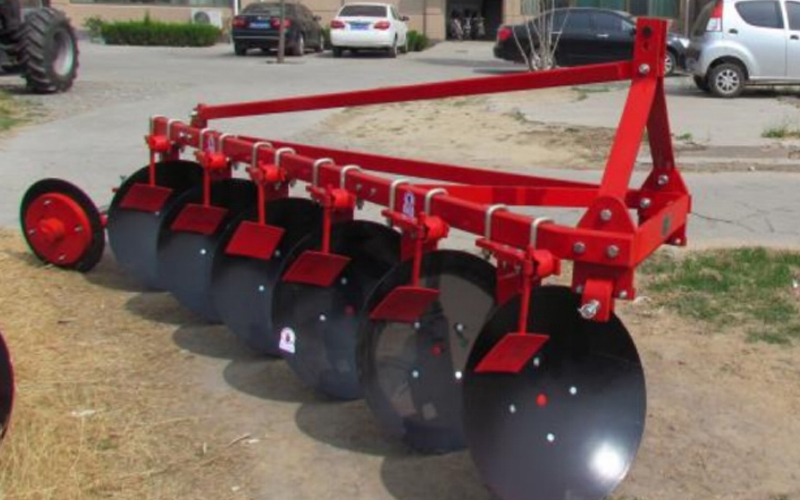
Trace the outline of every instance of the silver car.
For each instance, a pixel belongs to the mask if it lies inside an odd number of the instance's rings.
[[[694,81],[699,88],[716,96],[729,98],[738,96],[746,85],[772,85],[800,83],[800,1],[790,0],[718,0],[709,4],[702,10],[693,27],[686,62],[688,72],[694,75]]]

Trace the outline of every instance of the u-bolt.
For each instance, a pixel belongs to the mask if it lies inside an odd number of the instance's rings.
[[[271,149],[273,148],[273,144],[269,142],[265,142],[255,142],[252,147],[251,158],[251,165],[254,169],[258,167],[258,150],[262,147],[267,147]]]
[[[447,190],[443,188],[436,188],[426,192],[424,203],[424,214],[430,214],[430,208],[431,202],[433,197],[440,194],[444,194],[444,195],[448,194]]]
[[[538,233],[538,229],[541,224],[546,223],[551,223],[554,221],[550,218],[546,217],[540,217],[535,219],[531,225],[530,238],[530,246],[535,249],[537,248]]]
[[[405,184],[409,184],[408,179],[404,178],[399,178],[392,181],[390,185],[389,192],[389,204],[388,206],[389,210],[393,211],[395,210],[396,194],[397,188],[401,185]]]
[[[322,158],[315,161],[312,166],[312,187],[318,187],[319,181],[319,169],[322,165],[327,163],[333,165],[336,163],[330,158]]]
[[[280,167],[281,158],[283,154],[296,154],[294,148],[285,147],[284,148],[280,148],[276,150],[274,155],[275,157],[275,165],[279,167]]]
[[[200,135],[200,142],[199,146],[201,151],[205,151],[205,141],[206,143],[205,137],[207,133],[213,133],[214,131],[208,128],[205,128],[201,130]]]
[[[347,165],[342,168],[340,172],[340,189],[345,189],[346,177],[347,173],[352,170],[358,171],[362,171],[362,168],[356,165]]]
[[[216,149],[217,149],[216,153],[220,153],[224,154],[224,143],[227,138],[233,136],[233,134],[227,133],[223,133],[219,138],[219,142]]]
[[[508,207],[504,204],[497,204],[489,207],[486,212],[485,219],[485,229],[484,236],[486,240],[491,240],[493,221],[493,215],[497,210],[501,210],[506,211]]]

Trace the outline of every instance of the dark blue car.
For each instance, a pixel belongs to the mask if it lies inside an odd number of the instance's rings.
[[[239,15],[235,16],[232,22],[232,36],[235,53],[241,56],[245,55],[249,49],[256,48],[266,51],[278,49],[281,13],[279,2],[256,2],[245,7]],[[324,49],[324,40],[321,27],[319,23],[320,17],[315,15],[305,6],[299,3],[285,2],[285,40],[287,53],[301,57],[309,48],[319,52]]]

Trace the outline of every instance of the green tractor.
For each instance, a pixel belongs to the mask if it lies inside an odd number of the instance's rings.
[[[30,91],[42,94],[62,92],[71,88],[77,75],[79,53],[75,31],[64,13],[52,8],[49,0],[37,0],[33,2],[22,0],[0,0],[0,68],[6,73],[20,74],[26,81]]]

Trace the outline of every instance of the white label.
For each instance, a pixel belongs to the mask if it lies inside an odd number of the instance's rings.
[[[413,193],[407,192],[404,194],[403,209],[402,207],[403,214],[410,218],[414,218],[416,214],[415,207],[415,197]]]
[[[281,330],[280,334],[279,349],[283,351],[291,354],[295,354],[296,350],[296,336],[294,331],[290,328],[286,327]]]

